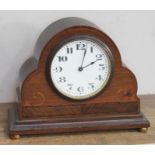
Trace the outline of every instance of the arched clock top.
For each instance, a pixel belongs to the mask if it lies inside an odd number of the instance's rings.
[[[91,22],[87,20],[80,18],[74,17],[71,17],[67,18],[61,19],[51,24],[42,32],[37,41],[36,44],[34,51],[35,58],[39,61],[44,61],[45,63],[45,55],[47,60],[47,58],[48,54],[59,44],[68,38],[78,35],[88,36],[97,38],[106,44],[111,51],[113,55],[115,60],[117,60],[116,65],[121,65],[121,59],[118,48],[117,47],[110,37],[107,35],[94,24]]]
[[[80,26],[91,26],[89,27],[99,28],[96,25],[89,21],[81,18],[75,17],[70,17],[66,18],[60,19],[51,24],[45,28],[43,32],[42,32],[37,40],[34,50],[34,54],[37,60],[39,60],[41,52],[42,52],[46,44],[57,34],[71,27]]]

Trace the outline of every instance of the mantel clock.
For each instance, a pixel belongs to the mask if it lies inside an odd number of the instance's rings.
[[[72,17],[59,20],[48,26],[41,34],[36,43],[33,56],[24,63],[20,70],[20,82],[17,89],[18,101],[9,111],[9,117],[10,121],[9,128],[9,134],[11,138],[17,138],[21,135],[57,133],[66,133],[75,132],[112,130],[117,129],[137,129],[146,130],[149,126],[149,122],[140,111],[140,100],[137,95],[137,82],[133,73],[127,68],[123,66],[118,48],[109,36],[102,31],[94,24],[89,21],[79,18]]]

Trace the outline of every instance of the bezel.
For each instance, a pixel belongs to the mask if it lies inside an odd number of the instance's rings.
[[[48,59],[46,67],[46,73],[48,82],[52,89],[54,88],[56,92],[57,93],[61,96],[65,98],[66,98],[79,101],[83,100],[90,99],[98,95],[104,90],[111,80],[113,73],[114,64],[114,60],[111,52],[108,46],[103,42],[97,38],[93,37],[94,36],[84,35],[77,35],[68,38],[59,43],[50,53],[48,57]],[[64,46],[69,43],[74,41],[78,41],[79,40],[85,40],[93,42],[96,44],[97,44],[102,48],[103,48],[108,59],[109,72],[108,76],[102,86],[94,92],[90,94],[82,96],[77,96],[69,95],[69,94],[62,91],[56,86],[52,78],[51,73],[51,68],[53,59],[58,51]]]

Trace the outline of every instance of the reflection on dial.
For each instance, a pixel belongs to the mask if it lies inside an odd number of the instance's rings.
[[[97,94],[104,88],[108,81],[110,76],[111,70],[111,63],[109,57],[107,53],[108,49],[102,45],[92,40],[79,39],[79,40],[70,41],[64,45],[57,51],[52,60],[50,70],[51,79],[54,85],[59,92],[68,97],[74,99],[85,99],[93,96]]]

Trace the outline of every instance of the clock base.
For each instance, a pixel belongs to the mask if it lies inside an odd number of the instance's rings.
[[[146,118],[142,113],[134,115],[128,115],[120,116],[122,115],[116,116],[111,116],[107,117],[103,116],[95,116],[97,115],[90,116],[86,118],[72,118],[60,119],[60,118],[55,120],[49,119],[43,119],[23,120],[19,120],[17,112],[16,106],[13,106],[9,111],[9,122],[10,120],[9,127],[9,135],[11,139],[16,139],[23,135],[41,134],[45,134],[66,133],[76,132],[97,131],[111,130],[128,129],[138,129],[143,132],[143,129],[147,129],[150,125],[148,120]]]

